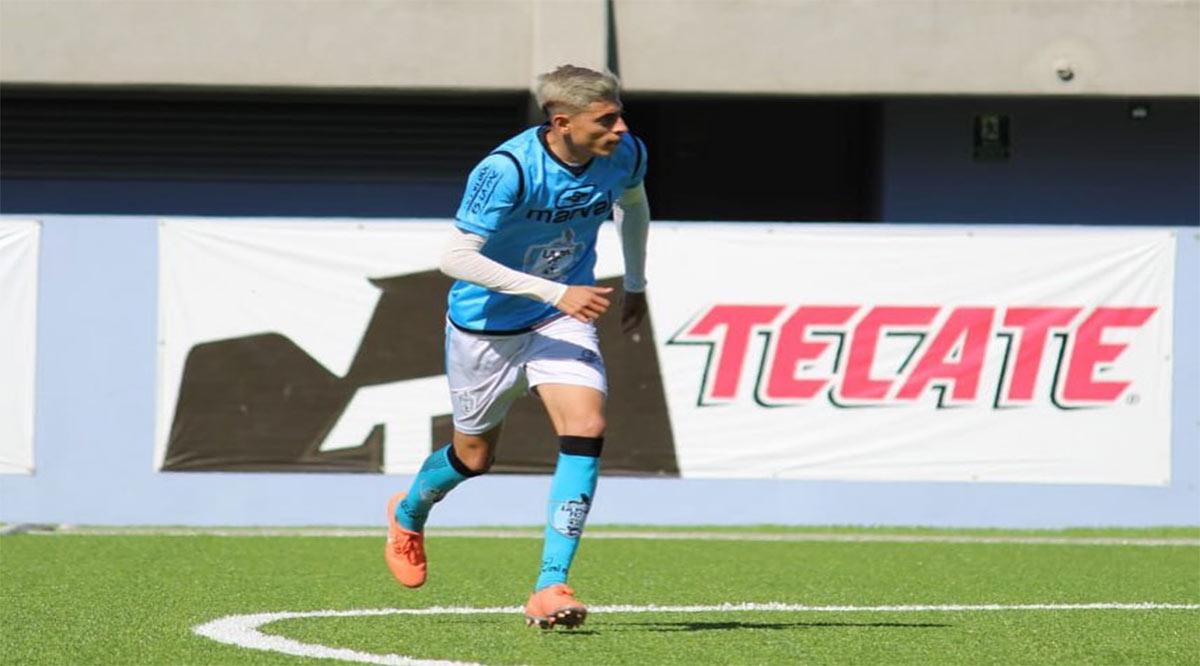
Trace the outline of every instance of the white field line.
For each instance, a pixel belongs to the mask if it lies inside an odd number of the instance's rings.
[[[482,608],[458,607],[436,607],[409,609],[391,608],[334,611],[330,610],[264,613],[226,616],[192,628],[194,632],[218,642],[250,649],[277,652],[290,655],[394,666],[447,666],[474,665],[468,662],[423,659],[397,654],[378,654],[302,642],[280,636],[262,633],[259,629],[264,625],[278,621],[302,618],[416,615],[521,614],[522,608],[514,606]],[[952,612],[997,611],[1139,610],[1200,610],[1199,604],[1124,603],[981,605],[946,604],[942,605],[818,606],[769,602],[689,606],[625,605],[594,606],[588,609],[590,613],[653,613],[752,612]]]
[[[1176,547],[1181,546],[1200,547],[1200,539],[1190,538],[1083,537],[887,534],[687,531],[617,530],[587,531],[587,539],[700,540],[779,542],[835,542],[1059,545]],[[117,528],[60,526],[56,529],[30,529],[28,533],[39,534],[116,535],[254,537],[354,537],[385,538],[386,532],[381,528],[162,528],[146,527]],[[542,529],[430,529],[426,535],[431,538],[481,538],[542,539]]]

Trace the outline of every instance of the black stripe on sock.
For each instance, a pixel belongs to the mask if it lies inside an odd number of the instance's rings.
[[[465,477],[469,478],[481,475],[487,470],[480,471],[476,471],[469,468],[460,460],[456,454],[453,444],[447,447],[447,457],[451,465],[457,473]]]
[[[604,437],[586,437],[565,435],[559,437],[560,443],[560,451],[572,455],[592,457],[600,457],[603,445]]]

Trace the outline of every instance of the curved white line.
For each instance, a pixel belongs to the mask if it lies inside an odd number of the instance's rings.
[[[300,612],[281,612],[226,616],[195,627],[194,632],[219,642],[251,649],[278,652],[295,656],[330,659],[391,666],[444,666],[461,665],[478,666],[473,662],[418,659],[402,655],[390,654],[383,655],[302,642],[280,636],[265,634],[258,630],[263,625],[279,621],[298,618],[372,616],[402,614],[421,615],[483,613],[520,613],[521,608],[454,608],[432,607],[423,609],[365,609],[341,611],[328,610]]]
[[[480,666],[473,662],[422,659],[396,654],[383,655],[302,642],[280,636],[265,634],[258,630],[264,625],[283,620],[303,618],[410,615],[520,614],[521,607],[496,607],[484,608],[436,607],[413,609],[396,608],[281,612],[225,616],[193,628],[193,632],[221,643],[252,649],[278,652],[295,656],[332,659],[389,666]],[[770,611],[809,612],[948,612],[973,611],[1042,610],[1200,610],[1200,604],[1129,603],[979,605],[891,605],[869,606],[817,606],[771,602],[765,603],[749,603],[687,606],[629,605],[594,606],[588,609],[590,613],[646,613],[653,612],[676,613]]]

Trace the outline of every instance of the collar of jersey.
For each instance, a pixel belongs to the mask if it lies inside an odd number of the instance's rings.
[[[544,124],[537,130],[537,135],[540,143],[549,157],[565,169],[577,177],[582,175],[590,166],[595,161],[594,157],[587,162],[581,165],[573,166],[560,159],[551,149],[546,138],[546,133],[549,128],[549,124]]]

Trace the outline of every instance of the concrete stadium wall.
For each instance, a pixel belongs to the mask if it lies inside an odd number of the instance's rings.
[[[625,79],[630,89],[664,91],[916,94],[941,93],[966,94],[1196,94],[1200,82],[1200,43],[1194,27],[1200,19],[1200,2],[1062,1],[995,0],[960,2],[930,0],[820,1],[816,2],[728,1],[681,3],[643,1],[618,3],[618,35]],[[1063,68],[1071,70],[1070,79],[1058,74]]]
[[[795,94],[1006,94],[1193,95],[1200,93],[1200,3],[1196,0],[998,0],[858,0],[712,0],[706,1],[614,0],[616,53],[629,91]],[[0,4],[0,83],[343,87],[417,89],[527,89],[534,74],[564,62],[597,67],[607,63],[606,0],[345,0],[338,2],[294,2],[286,0],[191,0],[185,3],[138,0],[7,0]]]
[[[156,473],[152,465],[157,337],[157,223],[152,217],[39,216],[43,224],[40,271],[35,476],[0,476],[0,521],[127,525],[380,525],[387,495],[408,485],[409,477],[337,474]],[[592,523],[713,524],[848,524],[1043,527],[1102,525],[1200,525],[1200,335],[1200,229],[1178,226],[1175,308],[1171,486],[1165,487],[1084,486],[1007,484],[757,481],[602,478]],[[486,476],[463,485],[436,510],[433,525],[540,525],[549,477]]]

